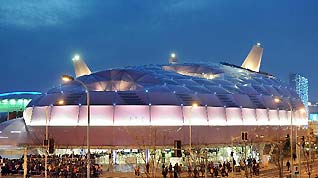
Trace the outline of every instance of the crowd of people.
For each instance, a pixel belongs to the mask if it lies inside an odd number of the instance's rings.
[[[187,166],[188,177],[198,178],[199,177],[203,177],[205,173],[205,171],[212,177],[216,177],[220,176],[224,177],[228,177],[230,172],[232,172],[233,167],[232,167],[230,162],[226,161],[228,162],[223,162],[223,164],[219,162],[215,164],[214,162],[209,162],[207,165],[207,169],[205,163],[198,164],[191,166]],[[163,178],[178,178],[182,172],[184,172],[183,166],[177,163],[173,166],[170,162],[170,164],[166,166],[164,163],[162,166],[162,174]],[[257,163],[255,159],[248,159],[246,165],[244,160],[240,160],[239,166],[237,166],[238,170],[233,170],[236,171],[241,171],[243,172],[248,171],[254,175],[259,175],[259,163]],[[234,159],[234,165],[236,164]]]
[[[47,174],[51,177],[66,177],[64,178],[86,177],[87,169],[87,164],[86,157],[81,155],[75,155],[71,154],[71,155],[65,154],[67,155],[53,155],[48,157]],[[0,168],[1,175],[5,176],[8,175],[14,175],[23,174],[24,170],[23,168],[24,158],[22,157],[19,159],[8,159],[0,157],[1,161]],[[38,175],[45,175],[45,160],[43,155],[27,155],[27,176]],[[103,172],[102,165],[96,164],[94,162],[94,155],[91,155],[91,166],[90,164],[91,175],[94,177],[98,177]]]
[[[220,162],[216,163],[212,162],[205,164],[204,162],[200,163],[194,163],[188,166],[184,166],[177,163],[173,165],[170,162],[168,165],[162,164],[162,174],[163,178],[176,178],[180,177],[181,173],[188,174],[189,177],[197,178],[204,175],[206,171],[212,177],[216,177],[220,176],[224,177],[228,177],[233,168],[232,163],[227,161],[222,163]],[[65,155],[53,155],[48,157],[47,168],[47,174],[51,177],[62,177],[69,178],[86,177],[87,169],[87,164],[86,155],[81,155],[67,154]],[[1,175],[5,176],[8,175],[22,175],[24,171],[23,167],[24,159],[22,156],[20,159],[8,159],[0,157],[1,161],[0,168]],[[44,176],[45,168],[45,162],[44,155],[27,155],[27,172],[28,176],[36,175],[40,175]],[[243,172],[249,171],[251,173],[255,175],[259,175],[259,165],[255,159],[247,159],[247,161],[241,160],[236,168]],[[91,156],[91,166],[90,168],[92,177],[98,177],[102,174],[103,170],[102,165],[96,164],[94,163],[95,157],[94,153]],[[135,172],[135,176],[140,176],[140,167],[136,165]],[[145,169],[145,173],[149,174],[150,165],[146,162]],[[234,166],[237,163],[233,160]],[[237,171],[236,169],[233,171]]]
[[[220,163],[216,165],[215,166],[213,162],[209,162],[211,163],[207,164],[207,173],[209,173],[213,178],[214,176],[216,177],[220,175],[224,176],[228,176],[228,172],[231,170],[231,166],[229,162],[225,162],[222,164]],[[166,177],[172,178],[176,178],[180,177],[180,174],[185,171],[181,163],[180,166],[177,162],[174,166],[170,163],[170,164],[166,166],[164,163],[162,166],[162,174],[163,178],[168,178]],[[191,166],[191,165],[187,167],[188,177],[190,177],[197,178],[201,176],[202,177],[204,176],[206,167],[204,163],[200,164],[199,164]]]

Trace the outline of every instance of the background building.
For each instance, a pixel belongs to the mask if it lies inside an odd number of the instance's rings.
[[[36,92],[11,92],[7,93],[0,93],[0,123],[4,121],[9,120],[15,118],[20,118],[23,116],[23,112],[25,108],[33,98],[41,94],[42,93]]]
[[[289,76],[289,81],[291,86],[296,92],[299,96],[305,107],[308,114],[308,92],[309,84],[308,79],[300,74],[296,73],[291,73]]]
[[[316,102],[309,102],[308,105],[308,117],[309,125],[312,126],[313,131],[316,136],[318,135],[318,102],[314,103]]]

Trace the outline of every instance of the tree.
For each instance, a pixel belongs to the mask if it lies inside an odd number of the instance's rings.
[[[284,168],[283,159],[284,157],[289,155],[290,142],[289,135],[286,136],[285,139],[281,139],[279,135],[276,135],[276,139],[271,139],[261,138],[261,140],[259,141],[265,142],[271,144],[272,148],[271,152],[270,150],[270,155],[271,155],[273,160],[279,171],[279,178],[283,178],[283,166]]]
[[[141,135],[141,130],[133,130],[128,128],[128,127],[124,129],[133,141],[136,146],[140,152],[141,157],[143,161],[143,170],[147,170],[147,164],[149,164],[150,168],[150,172],[145,171],[146,176],[147,178],[154,177],[155,177],[156,171],[156,167],[159,167],[159,164],[160,158],[156,156],[161,154],[157,154],[157,147],[156,145],[157,143],[158,129],[155,127],[150,126],[142,130],[143,132]],[[146,155],[145,150],[147,150],[148,149],[152,149],[149,160],[146,159]],[[137,163],[135,167],[139,166],[138,165]]]
[[[279,173],[279,177],[282,178],[283,178],[283,166],[284,168],[283,160],[284,156],[287,156],[288,154],[287,152],[286,154],[285,148],[284,150],[286,144],[286,140],[284,141],[280,141],[274,142],[276,141],[271,141],[271,143],[274,148],[273,152],[272,153],[273,160],[275,161],[275,165],[278,167]]]
[[[309,178],[311,177],[312,169],[312,163],[313,163],[311,159],[311,155],[309,154],[311,154],[310,150],[313,134],[311,131],[308,135],[307,140],[308,138],[308,142],[309,150],[307,151],[305,150],[306,144],[306,140],[304,136],[301,137],[301,140],[299,144],[299,148],[301,149],[300,154],[303,153],[304,159],[305,157],[306,163],[305,170],[307,174],[309,177]]]

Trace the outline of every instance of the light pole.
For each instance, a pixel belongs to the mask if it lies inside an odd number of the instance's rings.
[[[298,140],[297,142],[299,136],[297,136],[298,129],[299,131],[300,129],[300,124],[296,129],[296,149],[298,145],[298,151],[295,152],[298,153],[299,157],[298,155],[298,163],[299,177],[301,177],[301,149],[302,149],[300,144],[301,143],[297,144]],[[301,108],[300,111],[302,114],[306,112],[307,111],[303,108]]]
[[[87,178],[90,178],[90,96],[88,88],[82,81],[75,79],[72,77],[68,75],[63,75],[62,78],[62,80],[66,82],[75,81],[81,84],[83,88],[84,88],[86,92],[86,96],[87,112],[87,133],[86,137],[87,141]]]
[[[189,148],[190,160],[189,164],[192,169],[192,156],[191,158],[192,154],[191,154],[192,152],[192,118],[193,114],[192,112],[193,108],[199,107],[198,106],[198,104],[197,103],[193,103],[191,107],[190,113],[189,126]]]
[[[49,106],[47,106],[45,111],[46,121],[45,136],[45,143],[44,141],[45,145],[45,172],[44,170],[45,174],[45,178],[47,178],[47,172],[48,164],[47,166],[48,156],[49,151],[48,148],[48,112]]]
[[[290,148],[291,156],[290,154],[291,164],[291,171],[293,175],[293,107],[292,107],[290,102],[287,102],[290,112],[291,110],[291,115],[290,130]],[[274,102],[276,103],[280,103],[283,101],[279,98],[274,98]]]
[[[293,108],[289,102],[288,101],[288,105],[291,112],[291,119],[290,128],[291,126],[290,135],[290,145],[291,157],[290,155],[291,161],[291,171],[293,176],[294,167],[293,152]]]
[[[27,146],[24,146],[24,157],[23,161],[24,159],[23,166],[23,178],[26,178],[27,176],[27,170],[28,172],[27,167]]]

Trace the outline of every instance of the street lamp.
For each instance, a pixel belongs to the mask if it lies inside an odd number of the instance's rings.
[[[75,79],[72,77],[68,75],[63,75],[62,78],[63,81],[66,82],[75,81],[81,84],[83,88],[84,88],[86,92],[87,114],[87,137],[86,135],[87,141],[87,178],[90,178],[90,97],[88,87],[82,81]],[[64,104],[64,101],[61,103]]]
[[[299,147],[298,154],[298,166],[299,174],[301,177],[301,149],[302,149],[301,145],[297,145],[299,146],[298,149]],[[302,114],[306,113],[306,109],[302,108],[299,110],[301,114]],[[311,150],[310,145],[309,143],[309,145],[309,160],[311,160],[311,155],[310,148]],[[296,138],[298,138],[297,136],[297,128],[296,131]],[[298,129],[300,129],[300,125],[299,127]],[[297,141],[296,142],[297,144]],[[297,149],[297,146],[296,147]]]
[[[291,164],[291,170],[293,173],[293,166],[294,168],[293,163],[294,165],[293,160],[293,108],[291,104],[291,102],[287,102],[287,103],[289,107],[290,112],[291,110],[291,118],[290,129],[291,127],[290,132],[290,148],[291,156],[290,154]],[[281,103],[282,101],[281,99],[276,97],[275,99],[274,97],[274,102],[277,103]]]
[[[198,104],[197,103],[193,103],[191,107],[190,113],[189,132],[189,147],[190,151],[189,149],[190,157],[190,165],[192,168],[192,156],[191,158],[192,154],[191,156],[192,150],[192,116],[193,116],[192,112],[193,108],[197,108],[198,106]]]
[[[49,147],[48,143],[49,145],[48,138],[48,121],[49,113],[48,115],[49,109],[50,106],[46,106],[45,113],[46,120],[45,135],[45,143],[44,141],[45,145],[45,169],[44,174],[45,172],[45,178],[49,177],[48,176],[47,172],[48,166],[47,162],[48,162]],[[63,103],[64,105],[64,102],[65,101],[61,100],[58,102],[63,101]]]

